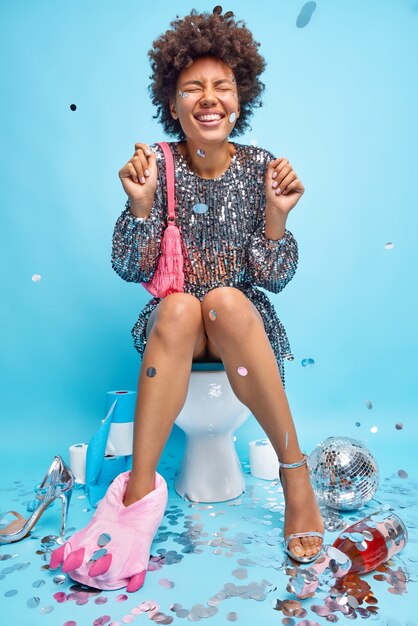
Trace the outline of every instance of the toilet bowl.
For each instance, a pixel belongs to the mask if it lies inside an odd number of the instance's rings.
[[[248,408],[238,400],[230,385],[223,363],[219,362],[193,362],[186,401],[175,422],[178,427],[183,430],[186,436],[186,443],[183,458],[174,482],[174,488],[182,498],[197,502],[218,502],[230,500],[239,496],[245,490],[245,479],[235,447],[233,438],[234,432],[251,414]]]

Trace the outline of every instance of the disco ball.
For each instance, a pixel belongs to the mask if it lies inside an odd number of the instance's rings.
[[[351,510],[358,509],[373,497],[379,485],[379,472],[376,460],[368,449],[358,440],[347,437],[328,437],[313,450],[308,460],[312,485],[315,493],[320,503],[338,510]]]

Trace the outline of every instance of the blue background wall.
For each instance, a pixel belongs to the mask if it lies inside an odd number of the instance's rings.
[[[340,434],[361,438],[375,452],[383,470],[396,471],[401,467],[414,476],[413,454],[417,443],[417,347],[416,246],[417,218],[416,159],[418,94],[416,76],[418,3],[414,0],[337,2],[322,0],[305,28],[296,26],[302,2],[244,2],[225,5],[252,30],[268,65],[261,78],[266,85],[263,108],[255,110],[251,132],[233,139],[246,145],[252,142],[288,158],[307,192],[289,215],[288,226],[299,242],[300,261],[296,276],[281,294],[269,294],[287,330],[295,360],[286,364],[286,389],[302,446],[307,451],[327,436]],[[140,361],[129,332],[150,295],[140,286],[122,281],[110,266],[111,235],[126,198],[117,172],[132,156],[135,142],[170,140],[156,123],[147,90],[151,71],[146,53],[176,15],[183,16],[193,8],[211,12],[215,3],[187,2],[148,4],[133,1],[2,2],[0,11],[2,96],[1,100],[2,148],[0,155],[2,183],[1,239],[3,304],[1,308],[2,453],[0,464],[6,482],[20,476],[26,462],[40,467],[42,476],[56,452],[68,459],[68,445],[88,440],[104,417],[105,391],[121,388],[136,389]],[[254,417],[237,431],[238,453],[246,454],[248,440],[264,435]],[[175,426],[167,448],[182,445],[182,434]],[[312,368],[300,365],[304,357],[316,360]],[[394,429],[397,422],[405,424],[402,432]],[[34,273],[43,276],[39,282],[31,281]]]

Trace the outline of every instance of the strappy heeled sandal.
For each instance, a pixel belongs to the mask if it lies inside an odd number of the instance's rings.
[[[323,552],[323,547],[324,533],[316,531],[293,533],[285,537],[285,543],[284,550],[291,558],[301,563],[310,563],[316,560]],[[293,539],[303,537],[319,537],[323,540],[319,551],[312,555],[307,555],[299,556],[297,555],[289,549],[289,544]],[[307,464],[308,457],[304,452],[302,461],[294,463],[283,463],[279,461],[279,476],[281,484],[283,485],[281,468],[290,469],[297,468]]]
[[[30,517],[25,518],[19,513],[15,511],[9,511],[0,515],[0,544],[15,542],[20,540],[27,536],[40,518],[43,513],[55,499],[59,498],[62,502],[61,523],[60,537],[64,537],[69,504],[75,482],[74,477],[70,469],[59,455],[56,455],[49,468],[42,482],[35,490],[37,494],[35,504]],[[1,525],[1,520],[10,515],[14,515],[17,518],[6,525]]]

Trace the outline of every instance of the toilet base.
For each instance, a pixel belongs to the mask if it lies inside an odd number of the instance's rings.
[[[177,493],[184,499],[199,502],[219,502],[231,500],[242,494],[245,489],[245,479],[235,447],[232,433],[224,433],[212,435],[206,433],[202,435],[187,435],[185,450],[181,465],[174,482],[174,487]]]

